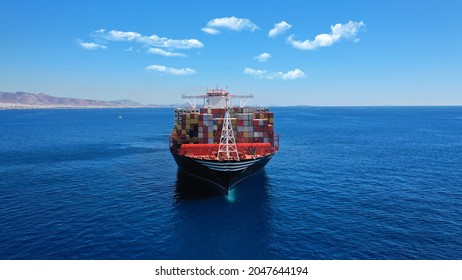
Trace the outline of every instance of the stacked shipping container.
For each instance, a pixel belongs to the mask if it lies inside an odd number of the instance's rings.
[[[237,115],[237,123],[238,121],[237,129],[238,133],[237,142],[248,143],[254,143],[253,139],[254,129],[253,122],[254,114],[252,113],[241,113]]]
[[[210,144],[219,143],[220,139],[223,122],[223,117],[227,109],[219,108],[180,108],[175,110],[175,126],[172,140],[179,144],[191,143]],[[242,107],[232,107],[230,111],[231,122],[233,126],[234,135],[237,143],[269,143],[274,144],[274,114],[266,108]]]

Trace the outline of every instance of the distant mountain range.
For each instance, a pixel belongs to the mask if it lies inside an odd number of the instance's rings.
[[[12,109],[19,108],[17,109],[36,108],[120,108],[143,107],[156,107],[154,106],[148,106],[129,100],[103,101],[74,98],[58,97],[52,96],[42,93],[37,94],[24,92],[18,92],[14,93],[10,92],[4,92],[0,91],[0,109]]]

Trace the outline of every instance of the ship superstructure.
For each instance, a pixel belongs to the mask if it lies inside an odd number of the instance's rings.
[[[209,182],[227,192],[238,182],[262,169],[278,150],[279,146],[279,136],[274,131],[274,114],[268,108],[250,107],[245,107],[247,101],[254,95],[231,95],[227,90],[219,88],[208,89],[205,95],[191,96],[181,96],[189,101],[190,107],[186,108],[177,108],[175,112],[174,125],[170,138],[170,150],[181,171],[200,178]],[[231,99],[239,99],[239,106],[233,106]],[[199,98],[204,102],[199,107],[196,103]]]

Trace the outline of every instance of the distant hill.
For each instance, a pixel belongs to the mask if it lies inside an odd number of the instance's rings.
[[[114,100],[109,102],[111,102],[127,106],[133,107],[137,107],[144,106],[144,105],[134,101],[126,99],[122,99],[124,100]]]
[[[103,101],[73,98],[51,96],[43,93],[33,94],[35,93],[19,92],[14,93],[10,92],[4,92],[0,91],[0,108],[6,109],[25,108],[117,108],[140,107],[145,107],[144,105],[130,100],[108,101]]]

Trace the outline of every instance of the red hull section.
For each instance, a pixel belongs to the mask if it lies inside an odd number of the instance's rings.
[[[208,160],[220,160],[217,154],[217,152],[220,144],[184,144],[180,146],[177,154],[188,157],[201,159]],[[239,158],[232,158],[232,160],[239,160],[252,159],[258,157],[267,156],[275,153],[277,149],[269,143],[238,143],[236,144],[239,155]]]

